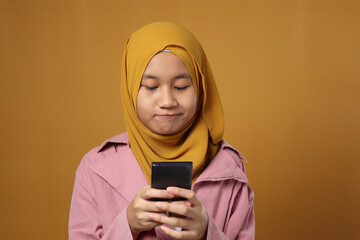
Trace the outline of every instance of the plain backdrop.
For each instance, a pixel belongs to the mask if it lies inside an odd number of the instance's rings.
[[[359,239],[360,189],[360,2],[356,0],[239,0],[235,1],[175,0],[98,1],[92,0],[39,1],[35,0],[0,0],[0,107],[1,120],[0,165],[0,225],[1,239],[13,239],[60,240],[67,239],[68,216],[75,171],[83,155],[106,139],[125,131],[120,96],[120,67],[123,48],[128,35],[139,27],[154,21],[174,21],[186,27],[199,39],[209,59],[220,93],[225,112],[225,139],[242,152],[249,162],[246,166],[250,185],[255,193],[256,239],[262,240],[273,239]]]

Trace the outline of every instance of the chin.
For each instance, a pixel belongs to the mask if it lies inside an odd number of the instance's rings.
[[[176,130],[172,129],[157,129],[155,130],[151,130],[155,133],[161,135],[170,135],[174,134],[178,132],[178,130],[174,129]]]

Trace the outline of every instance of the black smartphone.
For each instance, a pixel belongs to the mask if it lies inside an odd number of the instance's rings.
[[[152,162],[151,179],[151,187],[157,189],[165,189],[170,186],[178,187],[187,189],[191,189],[192,180],[192,176],[193,162]],[[186,200],[181,198],[176,198],[171,201],[180,200]],[[154,200],[165,200],[163,199],[151,199]]]

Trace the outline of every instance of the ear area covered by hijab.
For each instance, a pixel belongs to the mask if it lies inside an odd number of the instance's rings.
[[[131,34],[126,43],[123,56],[121,70],[121,97],[124,110],[125,121],[131,148],[149,183],[151,178],[151,163],[163,161],[193,161],[193,183],[205,167],[217,153],[224,129],[224,119],[222,106],[215,82],[206,56],[199,42],[187,29],[175,23],[169,22],[156,22],[144,26]],[[177,133],[170,135],[160,135],[153,132],[144,126],[137,115],[136,106],[136,101],[143,73],[152,57],[164,49],[178,56],[185,64],[193,82],[199,103],[197,113],[184,129]]]

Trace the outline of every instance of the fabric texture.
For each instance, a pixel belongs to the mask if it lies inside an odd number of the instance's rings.
[[[200,44],[190,32],[181,26],[170,22],[157,22],[145,26],[131,34],[126,43],[121,66],[121,95],[126,125],[132,150],[149,183],[151,176],[151,163],[163,161],[193,161],[193,183],[205,167],[217,153],[224,129],[223,109],[214,79],[206,56]],[[178,133],[166,136],[157,134],[146,128],[137,115],[136,106],[137,96],[143,74],[147,65],[153,56],[165,48],[180,58],[184,63],[190,75],[197,94],[197,98],[199,103],[197,112],[191,121]]]
[[[149,183],[130,148],[127,134],[123,133],[111,139],[107,140],[100,146],[93,149],[84,156],[77,170],[70,211],[69,232],[69,240],[125,240],[132,239],[131,231],[128,224],[126,214],[126,208],[137,192]],[[248,185],[248,181],[243,163],[244,159],[238,151],[222,140],[220,144],[220,149],[214,158],[197,179],[193,185],[193,190],[204,205],[209,217],[207,233],[207,240],[245,240],[254,239],[255,229],[255,223],[253,202],[254,194]],[[137,238],[142,240],[171,239],[160,228],[157,227],[151,231],[144,232]]]

